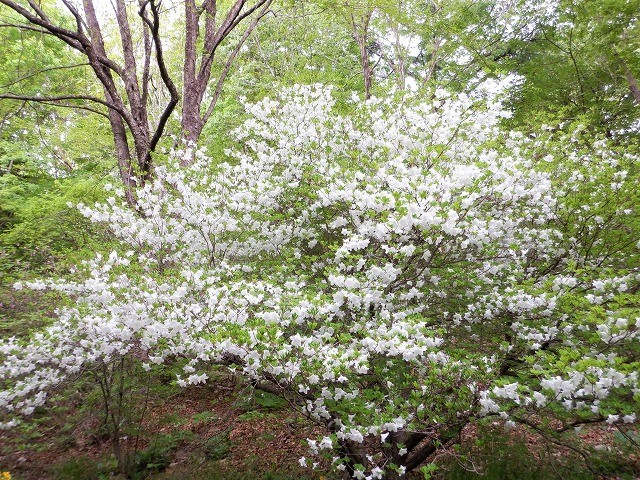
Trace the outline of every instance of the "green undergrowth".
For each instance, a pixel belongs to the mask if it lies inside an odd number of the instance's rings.
[[[186,437],[171,435],[164,436],[137,455],[136,460],[127,477],[117,474],[117,466],[113,457],[107,456],[96,459],[88,456],[81,456],[61,461],[52,468],[51,475],[52,480],[101,480],[105,479],[120,480],[127,478],[134,480],[188,480],[195,479],[218,480],[305,480],[318,479],[319,475],[309,475],[302,471],[291,471],[291,466],[285,471],[279,471],[276,467],[266,469],[256,457],[245,458],[240,466],[227,465],[226,460],[230,458],[232,445],[227,433],[221,433],[206,440],[190,438],[190,445],[194,447],[188,460],[173,464],[173,456],[180,443],[185,441]],[[14,480],[20,480],[20,476],[14,476]]]
[[[266,418],[277,415],[278,412],[284,409],[289,405],[287,401],[284,397],[268,392],[256,389],[244,398],[240,398],[237,405],[238,410],[241,412],[237,418],[240,421],[249,421]]]
[[[636,480],[638,470],[638,456],[640,452],[636,448],[635,457],[628,445],[616,437],[614,444],[602,450],[587,447],[582,445],[578,448],[586,455],[584,456],[571,449],[548,446],[532,446],[527,444],[522,436],[511,434],[502,430],[485,426],[480,428],[475,439],[458,449],[457,453],[438,462],[438,474],[433,477],[443,480],[471,480],[475,479],[490,480],[589,480],[596,479]]]
[[[243,466],[239,467],[229,467],[222,465],[220,461],[213,462],[209,462],[193,465],[182,465],[172,470],[159,475],[151,476],[149,480],[189,480],[193,479],[214,480],[317,480],[323,476],[321,475],[298,470],[292,471],[291,470],[285,471],[274,467],[266,469],[260,464],[257,458],[246,458]],[[328,480],[331,477],[323,477]]]
[[[205,427],[218,426],[220,419],[213,411],[188,415],[171,412],[160,419],[158,425],[165,432],[148,436],[143,448],[132,455],[127,477],[117,473],[117,464],[105,445],[101,456],[76,455],[62,458],[49,469],[52,480],[126,479],[175,480],[197,479],[216,480],[281,480],[332,479],[331,474],[298,469],[295,457],[285,464],[276,466],[268,463],[269,452],[262,458],[251,456],[240,458],[234,453],[235,441],[265,443],[277,439],[272,433],[266,432],[253,438],[237,439],[231,438],[229,428],[211,435]],[[432,480],[560,480],[577,480],[604,479],[629,480],[637,478],[638,464],[637,433],[609,435],[606,447],[590,448],[580,445],[588,454],[587,461],[573,451],[536,443],[522,433],[510,432],[493,425],[480,425],[473,438],[466,440],[449,455],[436,458],[434,467],[425,471]],[[77,422],[57,430],[42,428],[50,416],[43,413],[35,416],[35,425],[19,427],[21,446],[14,444],[13,448],[30,449],[45,436],[49,437],[43,447],[53,447],[62,452],[64,440],[69,441]],[[249,421],[269,415],[275,419],[284,416],[287,412],[264,407],[262,403],[269,405],[280,403],[269,395],[246,398],[245,407],[249,408],[236,419]],[[12,479],[30,478],[15,471]],[[188,422],[192,430],[182,429]],[[413,478],[422,478],[422,474],[414,474]],[[60,408],[57,414],[65,412]]]
[[[104,480],[113,478],[112,474],[116,469],[116,460],[109,456],[97,459],[89,456],[79,456],[61,462],[55,465],[52,470],[52,478],[56,480]]]

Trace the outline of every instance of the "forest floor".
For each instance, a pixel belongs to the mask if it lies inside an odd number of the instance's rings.
[[[141,427],[148,440],[136,442],[131,438],[122,445],[135,452],[136,467],[132,469],[134,479],[174,480],[200,479],[223,480],[296,480],[337,478],[320,465],[318,470],[301,469],[298,458],[309,455],[305,439],[322,435],[323,431],[289,409],[279,397],[241,387],[230,377],[222,377],[205,386],[191,387],[164,398],[151,399]],[[584,430],[580,435],[581,440],[606,455],[596,461],[599,474],[593,474],[583,467],[581,462],[568,448],[551,448],[538,437],[519,429],[507,432],[496,425],[485,427],[471,426],[464,431],[461,440],[462,450],[445,449],[433,460],[440,466],[432,478],[451,479],[479,478],[498,479],[536,479],[569,478],[640,479],[640,456],[621,451],[619,439],[612,428],[594,427]],[[10,471],[13,480],[69,480],[114,479],[115,463],[108,440],[96,436],[100,421],[98,411],[81,410],[79,401],[85,394],[66,396],[66,405],[38,417],[34,423],[3,434],[0,438],[0,471]],[[423,474],[415,473],[407,478],[424,478]]]
[[[122,446],[134,454],[139,467],[136,478],[178,479],[197,478],[225,479],[276,478],[289,479],[318,478],[321,473],[306,477],[297,460],[308,453],[304,440],[318,435],[320,431],[302,417],[284,411],[279,404],[271,406],[268,401],[261,402],[261,393],[239,388],[230,380],[222,380],[203,387],[191,387],[161,402],[157,398],[149,404],[142,426],[147,440],[128,439]],[[67,479],[71,480],[110,477],[109,473],[115,466],[111,454],[111,444],[104,438],[96,437],[100,420],[97,414],[75,412],[68,406],[50,415],[37,419],[36,424],[4,433],[0,437],[0,471],[10,471],[13,480]]]

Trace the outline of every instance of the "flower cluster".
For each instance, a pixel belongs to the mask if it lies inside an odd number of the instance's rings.
[[[538,168],[534,161],[549,145],[499,127],[506,113],[498,101],[437,93],[432,104],[406,99],[401,105],[376,99],[338,108],[329,87],[299,86],[284,91],[277,97],[246,106],[251,118],[237,130],[238,148],[226,152],[231,161],[214,166],[202,151],[191,168],[179,167],[178,156],[138,193],[138,212],[126,207],[120,191],[104,205],[78,206],[90,220],[106,223],[123,245],[122,250],[88,263],[82,280],[35,282],[27,287],[57,289],[77,297],[76,307],[61,310],[55,324],[25,344],[13,338],[2,342],[0,406],[14,423],[16,414],[27,415],[44,402],[47,390],[93,366],[133,355],[147,368],[181,358],[184,373],[175,380],[181,385],[205,383],[210,365],[223,365],[286,392],[300,411],[328,429],[326,437],[309,442],[312,455],[327,455],[334,467],[358,478],[382,478],[388,471],[403,476],[475,418],[497,414],[509,422],[532,419],[541,407],[577,425],[596,417],[611,422],[635,422],[633,404],[622,400],[639,396],[637,307],[619,307],[637,294],[640,275],[631,265],[638,239],[611,253],[603,244],[587,252],[584,241],[596,242],[603,227],[594,216],[581,216],[585,235],[567,229],[566,219],[581,209],[572,204],[585,179],[565,177],[559,186],[551,170]],[[602,175],[615,176],[617,192],[629,187],[629,180],[609,164]]]

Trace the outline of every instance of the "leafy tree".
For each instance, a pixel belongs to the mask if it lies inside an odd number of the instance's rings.
[[[637,78],[640,73],[638,61],[638,20],[637,15],[640,5],[637,1],[615,1],[568,0],[559,2],[554,15],[540,23],[534,35],[524,41],[513,42],[505,53],[505,58],[512,57],[506,68],[523,75],[524,82],[517,99],[516,120],[533,124],[544,122],[555,123],[554,119],[575,121],[589,124],[608,135],[621,135],[636,127],[640,102],[640,92],[637,85]],[[539,112],[540,118],[533,112]]]
[[[102,95],[79,93],[76,89],[51,95],[15,93],[11,90],[0,93],[0,98],[33,102],[45,102],[80,108],[99,113],[108,118],[116,149],[120,176],[124,184],[129,204],[135,205],[134,189],[137,180],[145,180],[151,178],[152,162],[151,155],[160,141],[170,118],[180,99],[177,80],[170,74],[165,57],[162,34],[167,17],[167,10],[154,0],[138,2],[136,13],[131,12],[124,0],[117,0],[113,6],[117,35],[120,41],[115,55],[107,52],[107,43],[94,1],[84,1],[80,8],[71,1],[63,1],[64,7],[27,1],[2,0],[3,12],[11,12],[10,21],[4,25],[50,37],[66,45],[84,64],[88,64],[102,91]],[[272,0],[258,0],[250,4],[243,0],[233,2],[224,13],[216,0],[206,0],[198,7],[194,0],[189,0],[184,3],[184,41],[182,77],[182,108],[180,137],[187,142],[197,142],[204,125],[212,113],[232,63],[259,20],[268,12]],[[213,61],[218,48],[239,24],[245,25],[244,32],[228,56],[225,64],[211,88]],[[159,114],[152,115],[152,80],[155,76],[165,92],[159,99]],[[141,34],[140,45],[136,44],[131,25],[137,19]],[[202,40],[197,37],[201,27],[203,31]]]
[[[61,109],[46,103],[32,103],[16,100],[6,100],[0,103],[0,242],[2,253],[0,260],[4,287],[11,278],[32,274],[62,264],[72,263],[82,246],[89,244],[87,223],[65,204],[69,202],[87,201],[100,199],[99,177],[107,175],[112,163],[112,148],[109,130],[97,116],[79,112],[73,109]],[[61,44],[48,36],[29,31],[21,32],[14,28],[0,28],[0,40],[6,48],[0,58],[0,85],[23,95],[52,95],[64,88],[87,90],[92,88],[86,81],[86,66],[80,65],[68,68],[79,60]],[[90,181],[89,176],[96,174],[97,180]]]

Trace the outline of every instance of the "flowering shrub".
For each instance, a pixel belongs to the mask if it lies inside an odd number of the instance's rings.
[[[238,131],[238,149],[228,152],[230,162],[214,167],[200,151],[193,167],[180,168],[176,159],[138,192],[139,212],[128,209],[119,191],[105,204],[78,208],[94,222],[105,222],[123,245],[122,251],[96,257],[75,280],[32,282],[30,288],[53,288],[77,297],[77,306],[61,310],[55,324],[26,343],[13,339],[2,341],[0,406],[7,412],[6,426],[45,402],[46,391],[72,375],[125,358],[139,359],[144,368],[183,361],[179,385],[205,383],[211,365],[222,365],[287,396],[295,407],[327,429],[326,437],[309,440],[311,455],[325,455],[335,468],[360,479],[390,478],[414,469],[442,445],[454,440],[465,425],[489,414],[542,429],[543,418],[558,417],[561,430],[589,422],[634,423],[638,398],[638,224],[633,182],[635,157],[613,154],[603,143],[595,150],[563,156],[571,145],[501,131],[499,122],[506,114],[499,102],[437,92],[433,103],[371,101],[353,106],[351,115],[340,115],[328,87],[296,87],[247,107],[251,117]]]

